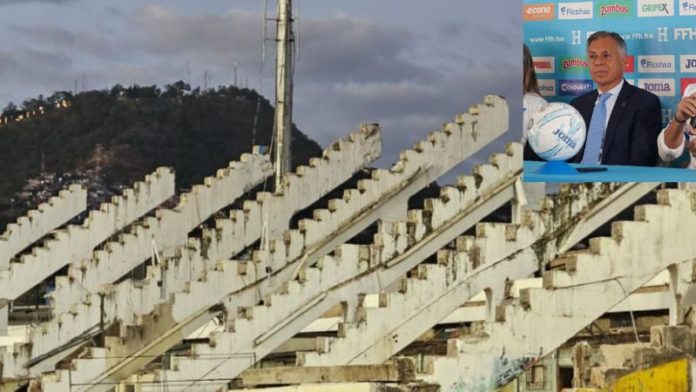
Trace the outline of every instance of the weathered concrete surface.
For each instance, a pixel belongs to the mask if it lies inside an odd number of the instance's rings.
[[[692,192],[673,190],[658,191],[658,204],[636,207],[636,221],[614,223],[611,238],[592,238],[590,249],[567,255],[569,271],[563,272],[554,270],[544,274],[547,289],[528,290],[518,302],[502,307],[498,312],[497,322],[487,325],[486,334],[477,341],[455,341],[457,357],[436,361],[432,378],[451,388],[463,379],[487,385],[501,381],[520,372],[526,363],[553,350],[570,337],[669,266],[690,262],[696,255],[696,244],[689,240],[690,230],[696,223],[693,207],[696,194]],[[455,368],[468,376],[450,377]]]
[[[258,386],[313,383],[369,382],[404,382],[415,381],[416,375],[415,365],[410,358],[396,358],[390,363],[379,365],[361,365],[329,367],[284,367],[253,369],[249,369],[241,374],[242,386]]]
[[[280,344],[294,335],[337,303],[350,300],[362,292],[373,292],[396,281],[425,258],[439,249],[469,227],[458,226],[460,221],[471,225],[512,198],[512,181],[521,169],[521,145],[515,144],[508,149],[509,156],[497,155],[493,160],[497,165],[490,165],[486,171],[488,179],[475,186],[473,179],[459,181],[470,186],[443,190],[443,197],[426,201],[427,215],[436,218],[424,219],[424,211],[410,211],[410,222],[381,224],[373,247],[342,245],[334,256],[322,258],[315,268],[308,268],[301,273],[299,281],[292,280],[286,283],[282,291],[266,298],[264,283],[228,297],[231,306],[226,314],[240,314],[234,321],[234,332],[218,333],[211,337],[212,341],[209,345],[194,345],[194,357],[175,357],[176,370],[162,372],[160,379],[173,380],[191,380],[202,379],[201,383],[189,382],[169,387],[173,391],[193,387],[197,389],[212,390],[218,387],[213,380],[238,374],[251,364],[250,358],[262,358]],[[473,220],[467,220],[471,210],[487,194],[505,195],[495,191],[501,184],[507,184],[509,191],[507,197],[490,206]],[[260,290],[266,299],[264,305],[238,308],[240,303],[250,303]],[[220,358],[202,361],[196,360],[197,355],[206,358]]]
[[[403,188],[440,175],[506,130],[508,117],[507,106],[500,97],[487,96],[484,104],[471,109],[469,113],[459,116],[455,123],[446,124],[442,132],[433,133],[426,142],[418,143],[413,150],[404,152],[399,162],[389,170],[374,170],[372,179],[360,182],[357,189],[346,192],[343,199],[332,200],[329,204],[329,209],[315,212],[315,220],[300,221],[300,233],[289,232],[285,241],[271,241],[269,248],[272,252],[264,251],[255,256],[255,261],[269,271],[275,271],[285,266],[287,262],[301,255],[301,251],[312,250],[307,244],[326,242],[326,233],[349,227],[354,228],[356,220],[387,200],[391,202],[391,195]],[[157,316],[161,320],[181,320],[180,327],[185,325],[194,329],[200,325],[191,325],[189,320],[205,320],[197,315],[186,298],[205,297],[192,303],[201,304],[215,300],[216,296],[208,294],[216,286],[211,278],[216,271],[206,269],[206,282],[191,282],[188,293],[176,294],[176,309],[186,309],[185,313],[175,313],[172,318]],[[158,323],[153,323],[151,318],[136,322],[146,328],[137,334],[127,334],[129,346],[118,349],[120,353],[132,353],[136,347],[162,341],[163,336],[175,336],[168,332],[162,335],[162,331],[170,328]],[[121,364],[119,370],[109,371],[105,379],[112,379],[117,373],[120,380],[141,366],[137,358],[129,359]],[[484,183],[475,185],[485,188],[486,175],[480,175]],[[376,215],[364,224],[368,225],[380,216]],[[333,245],[326,248],[325,252],[335,249]],[[188,303],[189,307],[177,305],[181,302]],[[323,251],[312,256],[318,258]],[[216,263],[217,269],[223,265]],[[403,202],[408,198],[401,196]],[[248,267],[246,273],[251,273]],[[245,276],[244,281],[250,281]]]
[[[31,210],[24,216],[18,218],[16,222],[8,224],[4,232],[0,236],[0,270],[7,269],[11,258],[54,229],[62,225],[86,209],[87,191],[80,185],[72,185],[65,189],[61,190],[57,196],[52,197],[46,202],[41,204],[35,209]]]
[[[567,246],[568,242],[550,242],[549,238],[567,238],[581,226],[584,231],[594,229],[601,223],[588,221],[585,217],[595,215],[606,208],[607,199],[622,204],[634,199],[623,197],[628,194],[626,186],[617,187],[609,194],[596,192],[593,187],[580,186],[563,188],[558,196],[545,200],[539,210],[527,210],[520,224],[477,224],[477,236],[471,239],[459,238],[456,250],[443,250],[438,253],[438,259],[455,258],[456,267],[439,274],[434,269],[424,277],[409,278],[408,287],[403,293],[384,293],[383,306],[367,309],[365,316],[355,323],[347,322],[340,326],[342,337],[332,343],[329,351],[325,353],[298,353],[298,363],[310,366],[381,363],[405,347],[480,291],[492,289],[490,301],[499,302],[502,298],[510,295],[504,282],[518,280],[533,274],[538,268],[540,261],[533,249],[546,248],[546,255],[558,253],[557,243]],[[564,204],[553,203],[555,199],[566,200]],[[552,210],[555,209],[571,212],[566,215]],[[574,199],[568,199],[568,195],[574,195]]]
[[[245,201],[243,210],[232,210],[230,219],[217,219],[215,229],[204,230],[203,240],[187,239],[186,234],[216,211],[232,202],[250,188],[264,179],[272,169],[267,156],[244,154],[240,162],[232,162],[229,168],[218,171],[217,177],[205,179],[206,186],[195,186],[192,192],[183,195],[180,204],[173,210],[160,210],[157,218],[149,219],[130,236],[123,236],[119,242],[110,243],[110,251],[98,255],[103,256],[72,270],[68,278],[59,278],[57,290],[53,293],[56,315],[54,320],[41,326],[42,334],[34,336],[31,356],[35,358],[95,326],[101,321],[108,323],[119,320],[126,325],[133,325],[135,315],[149,313],[159,304],[165,303],[171,294],[189,289],[189,281],[204,280],[206,268],[214,268],[218,259],[227,258],[259,240],[269,222],[276,227],[287,227],[291,216],[349,178],[353,173],[378,157],[380,151],[379,128],[365,125],[362,129],[335,143],[325,151],[321,159],[313,159],[308,167],[301,166],[286,184],[282,194],[260,193],[255,201]],[[192,253],[180,248],[189,264],[175,268],[154,269],[148,273],[149,285],[128,281],[113,288],[101,287],[101,295],[85,294],[85,289],[95,290],[121,276],[152,255],[154,238],[156,246],[168,253],[185,243],[188,248],[198,250],[192,260],[187,258]],[[137,305],[124,308],[123,303],[134,303],[133,293],[142,293]],[[43,366],[36,371],[49,369]]]
[[[92,210],[82,226],[70,225],[66,229],[55,231],[53,239],[45,241],[42,247],[33,248],[31,254],[21,255],[19,262],[9,264],[6,269],[0,270],[0,302],[13,300],[59,269],[70,263],[77,262],[90,257],[93,249],[110,236],[172,196],[174,192],[174,174],[167,168],[160,168],[152,174],[145,177],[145,181],[136,183],[133,188],[126,189],[122,195],[114,196],[111,203],[103,203],[98,210]]]

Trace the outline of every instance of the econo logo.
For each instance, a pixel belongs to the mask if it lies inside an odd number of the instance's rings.
[[[523,9],[523,19],[528,21],[549,20],[554,18],[554,13],[555,3],[541,3],[539,4],[533,4],[525,5]]]

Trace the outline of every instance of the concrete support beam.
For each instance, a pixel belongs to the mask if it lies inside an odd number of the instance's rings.
[[[35,210],[30,210],[26,215],[18,218],[16,222],[8,224],[4,232],[0,236],[0,270],[8,269],[11,258],[54,229],[62,225],[86,209],[87,191],[80,185],[72,185],[65,189],[61,190],[57,196],[52,197],[46,202],[40,204]]]
[[[415,381],[416,377],[415,365],[410,358],[396,358],[392,363],[377,365],[336,366],[328,367],[288,367],[249,369],[241,374],[242,386],[266,386],[290,384],[319,383],[362,382],[404,382]]]
[[[123,235],[118,242],[108,243],[108,251],[96,252],[97,257],[70,271],[68,277],[59,277],[57,290],[53,293],[55,320],[40,327],[47,332],[34,337],[31,356],[36,358],[102,322],[107,323],[119,320],[126,325],[135,325],[134,315],[151,313],[158,304],[165,304],[171,294],[188,290],[190,281],[196,282],[205,279],[206,269],[215,267],[218,260],[230,257],[257,241],[269,226],[287,228],[292,215],[310,204],[349,178],[353,173],[376,159],[380,152],[380,132],[376,126],[365,126],[325,150],[321,159],[312,159],[309,166],[300,166],[295,173],[289,173],[282,194],[260,193],[255,201],[244,202],[244,209],[231,211],[231,219],[217,219],[215,229],[204,230],[203,239],[187,239],[186,234],[219,209],[226,206],[268,176],[272,169],[267,156],[244,154],[240,162],[232,162],[229,168],[219,171],[216,177],[206,178],[204,186],[195,186],[191,192],[182,195],[180,204],[173,210],[161,210],[158,216],[137,227],[131,235]],[[149,285],[128,281],[115,287],[102,287],[126,273],[152,255],[154,239],[156,247],[172,254],[172,249],[179,249],[187,263],[176,261],[177,268],[150,269],[148,273]],[[122,307],[123,301],[134,302],[134,291],[142,299],[135,308]],[[85,294],[85,290],[97,291],[102,288],[102,296]],[[41,367],[35,367],[37,372],[50,369],[49,363]],[[196,249],[195,255],[186,249]]]
[[[451,376],[453,367],[461,374],[466,374],[467,386],[474,388],[479,386],[494,387],[522,371],[525,363],[543,356],[552,351],[592,321],[610,309],[663,270],[673,265],[691,264],[696,256],[696,244],[689,240],[690,228],[696,225],[696,215],[692,208],[696,195],[693,191],[661,190],[658,194],[658,205],[636,206],[636,221],[616,222],[612,228],[612,237],[591,239],[589,250],[568,254],[566,266],[573,266],[566,271],[550,271],[544,274],[545,289],[529,289],[522,293],[519,301],[502,307],[498,311],[497,321],[486,326],[486,336],[468,342],[453,340],[453,357],[435,361],[433,375],[427,378],[446,383],[453,381]],[[501,368],[501,360],[508,364],[506,369]]]
[[[210,344],[193,345],[194,357],[173,357],[174,369],[163,371],[156,379],[183,381],[178,385],[172,385],[169,390],[176,391],[191,388],[213,390],[221,385],[214,380],[236,375],[289,339],[336,304],[356,297],[359,293],[374,292],[397,281],[422,261],[512,198],[515,178],[521,171],[521,146],[517,144],[509,146],[507,157],[497,153],[492,159],[496,165],[482,165],[476,170],[484,175],[485,180],[476,185],[471,177],[460,179],[461,188],[444,188],[441,197],[426,200],[424,211],[414,210],[409,212],[409,223],[382,224],[371,247],[343,245],[331,256],[322,257],[316,267],[302,269],[297,279],[286,282],[280,292],[275,293],[262,281],[225,299],[228,315],[240,314],[234,321],[234,330],[212,335]],[[265,298],[265,304],[251,307],[241,306],[254,303],[257,294]],[[289,265],[278,274],[288,272],[287,279],[291,278],[295,265]]]
[[[68,264],[90,258],[93,248],[133,221],[151,210],[174,194],[174,174],[167,168],[160,168],[155,172],[147,176],[143,182],[139,182],[119,196],[115,196],[110,203],[103,203],[99,209],[91,211],[82,226],[72,225],[65,229],[56,231],[53,239],[47,241],[40,247],[34,248],[31,254],[22,255],[19,262],[9,264],[7,269],[0,270],[0,302],[14,300],[53,273]]]
[[[343,198],[330,201],[328,209],[315,211],[315,219],[300,222],[300,232],[286,234],[285,241],[272,241],[268,250],[255,255],[256,266],[245,266],[246,273],[253,272],[252,278],[264,278],[266,271],[275,272],[287,266],[288,260],[295,260],[304,254],[311,253],[320,256],[316,251],[317,246],[326,242],[326,233],[332,233],[352,227],[355,221],[371,213],[375,205],[383,204],[385,200],[392,202],[392,196],[406,185],[430,176],[430,182],[507,130],[508,110],[505,100],[496,96],[486,96],[484,104],[471,108],[469,113],[458,116],[456,122],[446,124],[441,132],[432,133],[428,140],[417,144],[414,149],[404,152],[400,160],[389,170],[374,170],[372,179],[360,182],[357,189],[346,192]],[[187,286],[187,292],[175,295],[172,318],[164,317],[160,319],[184,322],[189,314],[198,312],[201,306],[207,306],[221,296],[210,295],[211,290],[226,287],[230,290],[240,286],[218,286],[211,277],[225,268],[219,263],[214,263],[215,269],[206,269],[206,279],[201,281],[192,281]],[[143,347],[147,350],[153,339],[169,328],[160,323],[150,323],[151,318],[138,316],[136,323],[149,332],[134,335],[132,347]],[[133,372],[149,361],[140,357],[126,359],[118,366],[130,366]],[[486,175],[481,175],[482,184],[472,180],[469,186],[473,189],[488,189]],[[116,373],[107,371],[96,379],[112,380]],[[133,348],[120,348],[125,355],[133,354]],[[137,304],[132,298],[133,290],[128,290],[130,301]],[[326,252],[335,249],[336,243],[330,248],[326,248]],[[125,372],[119,372],[119,379],[123,379]],[[310,265],[306,259],[300,265]],[[99,386],[87,390],[101,390]],[[240,282],[249,282],[246,277]],[[255,270],[258,265],[262,271]],[[475,192],[466,194],[471,197]],[[253,303],[256,299],[248,298]],[[133,319],[133,311],[129,318]],[[181,328],[177,324],[174,329]],[[379,219],[377,214],[373,219]]]

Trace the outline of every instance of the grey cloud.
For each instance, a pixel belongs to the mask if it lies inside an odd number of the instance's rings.
[[[31,2],[42,3],[58,5],[62,5],[72,3],[77,0],[0,0],[0,6],[9,5],[16,5],[29,3]]]
[[[29,37],[40,43],[53,45],[54,47],[71,52],[81,52],[102,58],[111,59],[117,58],[121,52],[117,47],[108,40],[93,32],[87,32],[73,31],[62,27],[42,26],[14,26],[10,29],[24,37]]]

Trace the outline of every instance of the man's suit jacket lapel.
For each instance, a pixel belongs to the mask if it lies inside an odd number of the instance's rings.
[[[624,80],[624,84],[620,91],[612,111],[610,115],[605,134],[602,151],[602,160],[604,159],[604,155],[608,150],[608,148],[611,144],[617,132],[617,127],[627,107],[634,87]]]

